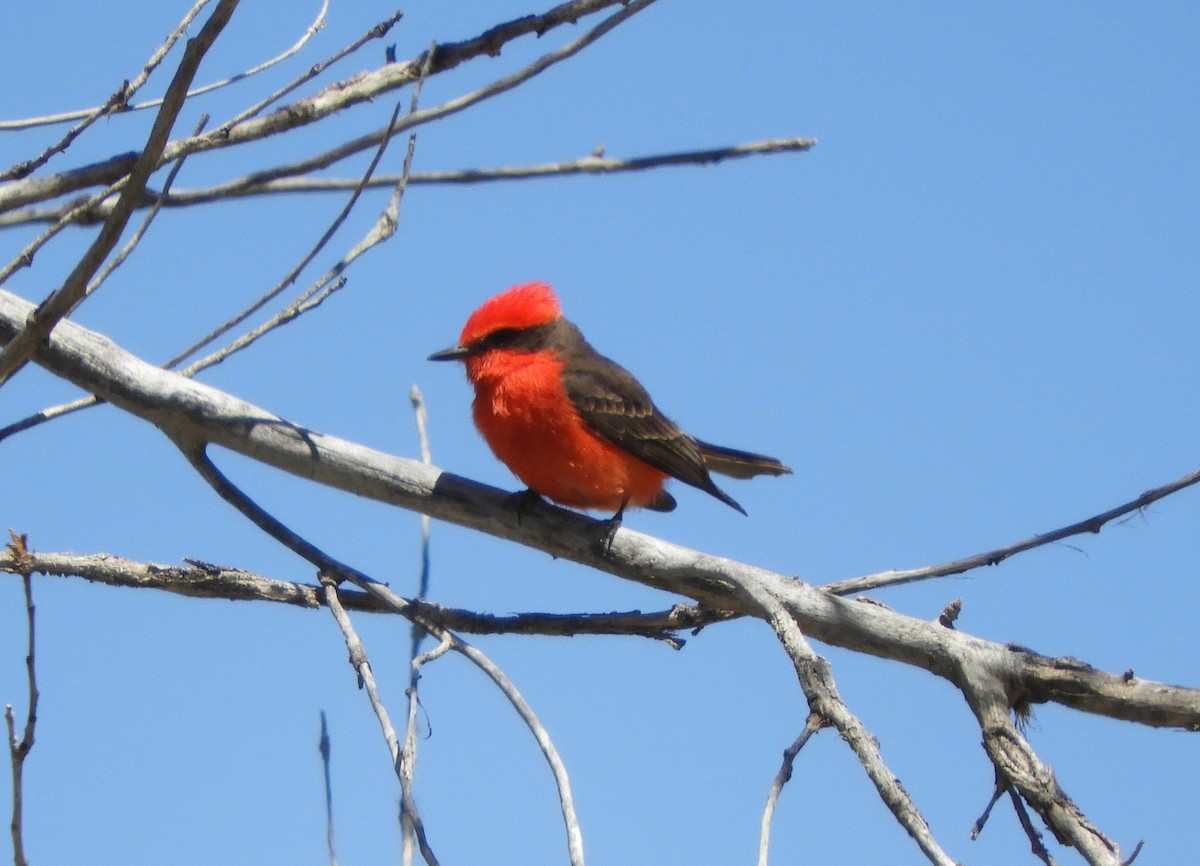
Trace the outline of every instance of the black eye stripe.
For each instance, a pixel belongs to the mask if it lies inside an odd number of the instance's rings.
[[[497,348],[512,345],[517,339],[520,332],[516,329],[510,328],[503,328],[486,335],[481,342],[489,348]]]
[[[474,351],[486,351],[494,349],[512,349],[524,352],[534,352],[553,347],[559,326],[556,322],[545,325],[526,328],[500,328],[476,340],[471,347]]]

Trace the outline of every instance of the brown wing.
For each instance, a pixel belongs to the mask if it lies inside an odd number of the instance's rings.
[[[706,469],[703,455],[695,440],[659,411],[641,384],[628,372],[583,343],[581,349],[568,358],[562,376],[567,395],[587,424],[599,435],[653,467],[712,495],[744,514],[740,505],[716,486]]]

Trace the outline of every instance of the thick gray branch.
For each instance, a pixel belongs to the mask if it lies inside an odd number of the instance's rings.
[[[506,492],[469,481],[415,460],[398,457],[301,427],[231,395],[144,362],[104,337],[68,321],[62,322],[33,358],[46,369],[160,428],[176,441],[211,442],[301,477],[502,537],[668,592],[693,598],[708,608],[761,616],[739,588],[756,583],[781,601],[806,634],[823,642],[920,667],[963,687],[967,659],[1001,685],[1008,705],[1049,700],[1081,710],[1155,726],[1200,730],[1200,690],[1108,674],[1071,660],[1046,658],[1024,649],[997,644],[874,605],[843,599],[796,579],[621,529],[606,555],[595,550],[596,522],[580,514],[548,506],[524,510],[519,521]],[[0,343],[10,339],[32,309],[32,305],[0,289]]]

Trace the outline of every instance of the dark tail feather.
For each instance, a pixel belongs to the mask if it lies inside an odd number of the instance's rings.
[[[731,497],[718,487],[709,479],[707,487],[701,488],[741,513],[748,516],[744,508]]]
[[[713,445],[696,440],[707,469],[735,478],[747,479],[764,474],[776,475],[791,474],[792,470],[775,458]]]

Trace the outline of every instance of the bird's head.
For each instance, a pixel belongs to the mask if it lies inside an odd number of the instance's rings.
[[[560,320],[563,316],[557,297],[549,284],[542,282],[531,282],[515,286],[487,300],[470,315],[462,331],[457,345],[431,355],[428,360],[440,361],[459,360],[468,362],[468,374],[473,380],[472,361],[493,350],[513,348],[522,334]]]

